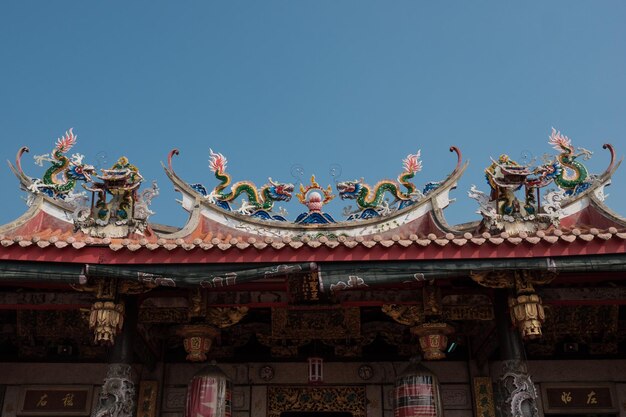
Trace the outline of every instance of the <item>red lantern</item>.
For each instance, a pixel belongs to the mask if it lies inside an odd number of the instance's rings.
[[[222,371],[216,365],[208,365],[194,375],[188,385],[186,406],[185,410],[184,417],[231,417],[232,413],[232,383]]]
[[[394,391],[394,417],[443,417],[443,412],[442,403],[440,395],[439,384],[436,376],[428,369],[416,360],[412,360],[410,365],[406,369],[396,380]]]

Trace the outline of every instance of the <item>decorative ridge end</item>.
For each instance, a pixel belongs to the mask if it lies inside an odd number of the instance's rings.
[[[172,165],[172,160],[173,156],[181,154],[177,148],[173,148],[168,154],[167,163],[168,163],[168,167],[171,172],[174,172]]]
[[[449,149],[450,152],[455,152],[457,155],[457,164],[454,171],[458,171],[460,169],[462,162],[462,154],[459,148],[455,146],[451,146]]]
[[[613,169],[613,168],[615,164],[615,151],[613,145],[608,143],[604,143],[602,147],[609,150],[611,157],[610,164],[602,175],[603,176],[609,175]]]
[[[22,176],[26,176],[22,169],[21,162],[22,155],[29,152],[29,148],[25,146],[22,146],[18,151],[16,155],[15,162],[15,163],[18,173],[22,175]]]

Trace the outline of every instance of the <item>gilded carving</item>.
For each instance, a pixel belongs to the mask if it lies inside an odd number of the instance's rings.
[[[136,295],[144,293],[156,287],[156,284],[145,282],[140,282],[128,280],[124,280],[115,278],[90,278],[87,283],[79,285],[71,284],[72,288],[77,291],[94,293],[97,299],[102,300],[112,300],[116,298],[118,294]]]
[[[349,413],[354,417],[366,417],[367,400],[364,386],[305,387],[291,386],[269,386],[267,393],[267,417],[280,417],[281,413],[285,411],[316,412],[326,412],[339,411]]]
[[[246,306],[239,307],[212,307],[207,309],[207,321],[220,329],[232,326],[242,320],[247,314],[250,309]]]
[[[422,290],[423,296],[423,301],[424,315],[429,316],[441,316],[443,312],[441,289],[431,283],[430,285],[425,285]]]
[[[68,340],[73,341],[74,351],[65,353],[85,359],[103,359],[106,352],[105,348],[100,346],[92,346],[93,339],[88,327],[88,323],[84,320],[81,312],[76,310],[37,311],[17,310],[17,332],[19,351],[19,357],[44,359],[48,353],[47,346],[66,345]]]
[[[101,344],[113,345],[116,336],[122,328],[124,320],[124,303],[116,303],[109,301],[98,301],[93,304],[90,311],[89,320],[89,328],[94,331],[94,343]]]
[[[492,304],[485,304],[483,305],[452,305],[444,306],[443,315],[444,320],[454,321],[457,320],[494,320],[494,314]]]
[[[423,309],[418,306],[414,305],[383,304],[382,309],[383,312],[397,322],[404,325],[413,326],[422,323],[424,319]]]
[[[297,356],[299,348],[308,344],[311,343],[312,339],[288,339],[274,338],[271,336],[258,333],[256,335],[258,341],[263,345],[270,348],[271,356],[274,357],[284,358]]]
[[[592,355],[616,354],[618,349],[619,305],[588,306],[557,306],[551,305],[544,308],[549,309],[543,328],[543,338],[527,344],[527,351],[534,356],[552,356],[555,352],[555,348],[563,347],[563,343],[569,342],[569,349],[575,349],[579,346],[584,345]]]
[[[188,319],[188,313],[187,308],[165,308],[145,307],[139,308],[139,322],[147,324],[152,323],[185,323]]]
[[[544,285],[549,283],[557,276],[557,272],[549,271],[512,270],[510,271],[496,271],[476,272],[470,274],[471,278],[480,285],[493,288],[514,288],[517,296],[509,298],[510,316],[513,324],[517,326],[520,333],[524,339],[532,339],[541,337],[542,333],[541,327],[545,319],[545,315],[541,299],[535,292],[534,285]]]
[[[530,292],[534,291],[532,285],[546,285],[553,281],[557,276],[557,272],[546,270],[541,271],[521,270],[499,270],[495,271],[490,271],[470,272],[470,278],[480,285],[491,288],[514,288],[519,292]]]
[[[512,322],[517,325],[521,335],[525,339],[533,339],[541,337],[542,333],[542,324],[545,319],[544,309],[541,303],[541,298],[535,294],[529,294],[527,295],[519,295],[516,297],[510,297],[508,301],[511,318]]]
[[[302,338],[313,339],[333,339],[360,336],[360,311],[358,307],[352,307],[341,309],[296,309],[272,308],[272,337],[284,339],[298,339]]]

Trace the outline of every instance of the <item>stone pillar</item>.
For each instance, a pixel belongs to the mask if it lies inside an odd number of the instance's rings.
[[[137,303],[135,297],[127,297],[125,301],[125,312],[126,316],[122,330],[116,338],[110,353],[108,370],[100,394],[97,408],[92,413],[92,417],[133,417],[136,405],[136,393],[132,364],[134,360],[133,343],[137,325],[138,311]]]
[[[520,334],[512,324],[508,307],[509,290],[499,288],[495,293],[495,306],[496,323],[500,347],[500,352],[503,368],[496,389],[496,408],[500,417],[538,417],[537,398],[537,392],[528,372],[526,363],[524,346]]]

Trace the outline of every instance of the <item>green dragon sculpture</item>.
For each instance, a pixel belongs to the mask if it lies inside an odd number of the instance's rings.
[[[397,201],[406,202],[412,201],[417,196],[423,195],[418,191],[415,185],[409,182],[422,168],[422,163],[420,159],[421,150],[414,154],[410,154],[403,161],[404,170],[398,177],[398,183],[388,180],[383,180],[379,182],[372,188],[361,180],[339,182],[336,187],[340,195],[341,199],[354,199],[360,209],[380,209],[384,208],[384,202],[383,200],[385,193],[390,193]],[[406,187],[406,192],[401,191],[399,185]]]
[[[589,159],[591,155],[590,151],[579,147],[580,152],[576,153],[570,139],[552,127],[549,143],[556,150],[561,152],[556,157],[556,162],[542,166],[539,170],[545,172],[544,177],[548,178],[552,177],[556,185],[565,190],[566,195],[576,195],[588,188],[590,184],[588,169],[581,163],[575,159],[582,156],[585,160]]]
[[[259,191],[252,182],[246,181],[240,181],[232,185],[229,192],[225,189],[231,184],[231,178],[226,172],[227,158],[220,153],[215,153],[210,148],[210,154],[209,167],[214,172],[215,176],[220,182],[207,197],[212,198],[220,202],[230,203],[236,200],[241,196],[245,196],[248,200],[242,204],[241,212],[248,214],[260,210],[271,211],[276,201],[290,201],[295,185],[288,183],[278,183],[269,178],[269,184],[263,185]],[[230,206],[224,207],[230,209]]]
[[[77,140],[77,136],[73,134],[72,128],[68,130],[62,137],[57,140],[56,145],[50,154],[39,155],[35,157],[36,165],[43,166],[44,161],[51,162],[51,165],[45,172],[42,179],[34,179],[27,189],[33,192],[40,192],[50,197],[64,200],[75,188],[77,181],[91,181],[91,175],[96,169],[92,166],[82,162],[84,156],[79,154],[73,154],[71,158],[67,158],[66,154],[75,144]]]

